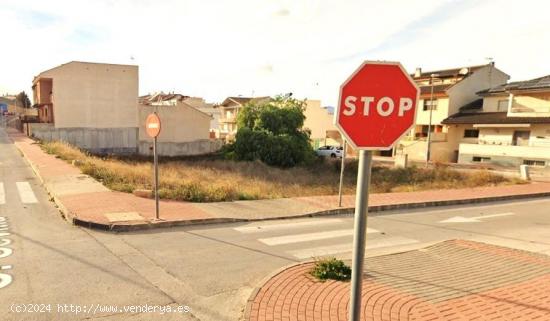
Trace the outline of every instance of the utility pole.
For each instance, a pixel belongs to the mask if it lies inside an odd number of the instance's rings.
[[[339,190],[339,198],[338,207],[342,207],[342,200],[343,186],[344,172],[346,153],[346,149],[347,147],[346,140],[344,137],[343,142],[343,147],[341,163],[340,179]]]
[[[427,140],[426,161],[425,166],[428,167],[430,159],[431,149],[431,143],[432,121],[433,112],[434,92],[434,79],[438,79],[439,74],[431,74],[430,77],[431,92],[430,97],[430,103],[428,132]]]

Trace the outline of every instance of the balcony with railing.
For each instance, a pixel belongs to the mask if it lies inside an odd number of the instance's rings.
[[[465,144],[463,143],[459,145],[459,154],[464,155],[486,156],[489,157],[493,156],[508,157],[530,158],[535,159],[550,159],[550,147],[536,146],[526,146],[504,145],[476,144]]]
[[[234,115],[227,117],[220,117],[219,120],[220,123],[236,123],[237,119],[238,118]]]

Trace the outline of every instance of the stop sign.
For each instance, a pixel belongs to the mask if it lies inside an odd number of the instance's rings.
[[[338,128],[355,149],[370,150],[388,150],[413,126],[414,122],[419,92],[419,88],[399,62],[384,62],[366,61],[343,83],[340,89],[340,95],[335,116],[335,123]]]

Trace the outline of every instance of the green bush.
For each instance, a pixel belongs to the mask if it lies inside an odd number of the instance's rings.
[[[351,277],[351,268],[342,261],[335,258],[324,258],[316,261],[314,266],[311,272],[311,275],[320,280],[325,280],[329,279],[336,280],[349,280]]]
[[[278,96],[272,100],[258,104],[247,104],[239,114],[238,119],[239,128],[233,145],[225,149],[225,158],[247,161],[260,160],[269,165],[287,168],[302,164],[308,164],[314,161],[315,155],[309,140],[309,132],[302,129],[305,118],[304,112],[305,101],[301,101],[287,97]]]

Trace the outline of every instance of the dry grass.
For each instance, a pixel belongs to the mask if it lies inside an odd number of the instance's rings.
[[[311,167],[297,167],[289,169],[282,169],[271,167],[259,162],[238,162],[219,159],[203,159],[173,160],[161,160],[159,168],[160,186],[159,191],[162,198],[198,202],[206,202],[322,195],[332,195],[338,193],[339,171],[339,161],[331,160],[320,161]],[[107,187],[118,191],[131,192],[135,189],[151,189],[152,181],[152,165],[148,159],[129,159],[103,158],[91,155],[65,143],[57,142],[48,142],[41,145],[45,151],[67,161],[78,160],[77,166],[85,173],[103,182]],[[517,183],[517,180],[512,180],[486,172],[471,174],[465,174],[442,167],[431,169],[415,168],[399,169],[374,167],[372,179],[372,190],[376,192],[389,192],[482,186]],[[351,194],[355,192],[357,161],[352,161],[348,163],[344,183],[344,193]]]

